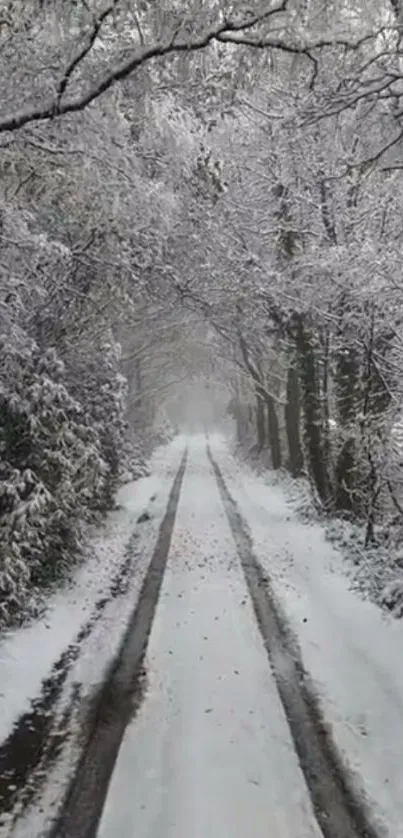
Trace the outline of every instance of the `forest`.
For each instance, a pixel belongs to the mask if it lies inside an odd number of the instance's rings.
[[[238,443],[258,458],[265,451],[267,466],[309,480],[313,501],[323,514],[360,522],[364,550],[381,543],[399,544],[403,529],[402,320],[403,188],[403,5],[397,0],[277,0],[253,3],[232,0],[2,0],[0,7],[0,626],[19,620],[30,610],[35,593],[65,575],[80,552],[86,526],[112,507],[115,491],[126,475],[141,475],[152,447],[175,433],[186,387],[212,385],[235,428]]]

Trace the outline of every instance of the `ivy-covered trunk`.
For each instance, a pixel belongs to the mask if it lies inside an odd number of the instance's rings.
[[[384,478],[382,458],[381,452],[384,443],[382,431],[382,421],[391,399],[391,394],[387,379],[381,374],[378,366],[380,356],[386,359],[393,334],[388,329],[384,330],[384,325],[379,316],[376,324],[376,309],[372,303],[368,310],[370,315],[369,332],[365,354],[363,379],[362,440],[367,462],[367,473],[364,479],[364,500],[367,523],[365,539],[366,546],[371,542],[375,541],[375,531],[376,515]],[[378,333],[375,332],[378,325]]]
[[[285,424],[288,448],[288,469],[293,477],[298,477],[301,473],[303,466],[303,455],[300,434],[301,412],[300,388],[297,365],[294,360],[289,364],[287,375],[286,403],[284,408]]]
[[[252,362],[246,341],[240,329],[238,331],[239,343],[244,363],[249,374],[254,383],[256,404],[256,410],[255,414],[256,422],[257,452],[261,453],[266,443],[265,402],[266,404],[265,392],[262,387],[262,377],[258,364]]]
[[[341,439],[341,446],[336,460],[335,471],[335,501],[337,509],[353,512],[358,510],[359,499],[357,491],[357,462],[356,417],[360,404],[360,361],[356,349],[349,346],[342,346],[337,353],[335,371],[335,386],[337,417]]]
[[[306,328],[301,315],[297,315],[295,320],[296,324],[296,336],[302,397],[304,424],[304,438],[308,469],[321,502],[327,505],[331,502],[331,491],[326,459],[324,450],[322,428],[323,430],[320,386],[315,354],[315,349],[312,334]]]
[[[267,417],[267,423],[268,439],[270,447],[272,463],[273,469],[278,470],[282,464],[282,455],[278,419],[274,400],[272,396],[266,393]]]
[[[329,389],[330,365],[330,332],[326,324],[321,338],[322,348],[322,390],[321,394],[322,412],[323,444],[323,449],[327,472],[329,475],[331,472],[333,459],[332,456],[332,448],[330,430],[330,412]]]
[[[265,403],[263,397],[260,393],[256,393],[256,422],[257,444],[257,449],[259,454],[262,451],[265,445],[266,440],[265,417]]]

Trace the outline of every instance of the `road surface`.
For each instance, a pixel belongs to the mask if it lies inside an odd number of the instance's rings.
[[[326,543],[318,525],[308,527],[291,514],[280,487],[260,479],[234,459],[223,439],[179,439],[166,449],[149,487],[126,486],[125,530],[118,550],[113,539],[103,546],[102,567],[106,576],[78,623],[73,617],[69,643],[57,657],[41,688],[0,749],[0,834],[17,838],[161,838],[243,836],[247,830],[251,838],[272,835],[278,838],[402,838],[401,767],[402,692],[400,688],[401,634],[398,626],[383,623],[382,614],[350,593],[337,556]],[[91,690],[92,680],[81,682],[91,651],[100,673]],[[65,592],[59,622],[69,613],[70,593]],[[16,637],[18,652],[27,638],[25,633]],[[91,578],[95,565],[89,561],[84,579]],[[41,636],[41,621],[31,631]],[[111,546],[113,558],[105,564]],[[76,610],[81,615],[82,595]]]
[[[297,761],[285,715],[263,645],[216,482],[204,445],[195,445],[190,449],[164,580],[150,638],[146,662],[148,682],[146,696],[139,713],[126,730],[109,789],[98,834],[100,838],[186,838],[264,836],[311,838],[320,835],[302,774]]]

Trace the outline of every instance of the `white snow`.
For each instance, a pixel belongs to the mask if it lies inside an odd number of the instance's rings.
[[[272,835],[278,838],[318,838],[321,834],[316,824],[283,711],[256,622],[216,484],[201,437],[192,441],[165,578],[152,630],[147,657],[148,692],[138,716],[127,729],[117,761],[98,834],[99,838],[190,838],[235,838],[249,834],[257,838]]]
[[[326,540],[320,524],[303,524],[290,507],[281,486],[257,476],[246,466],[234,461],[223,438],[215,437],[210,443],[232,495],[251,530],[256,556],[267,571],[299,641],[305,666],[319,695],[324,715],[331,727],[333,736],[358,785],[362,787],[379,820],[387,829],[390,838],[403,838],[403,625],[382,613],[376,606],[362,600],[350,590],[341,555]]]
[[[139,714],[127,728],[111,782],[97,838],[203,838],[235,838],[242,835],[311,838],[320,836],[267,657],[257,626],[215,479],[207,459],[203,437],[192,441],[166,573],[150,638],[147,658],[148,690]],[[264,566],[298,640],[304,664],[319,698],[325,719],[344,760],[389,838],[403,838],[403,626],[350,590],[342,555],[328,543],[321,524],[303,523],[291,507],[277,477],[259,476],[232,456],[226,442],[218,436],[209,440],[231,493],[252,532],[256,556]],[[119,496],[124,507],[108,519],[105,532],[98,537],[94,557],[76,573],[74,586],[52,598],[47,617],[50,629],[41,621],[11,635],[0,646],[0,690],[8,673],[5,699],[0,698],[0,728],[7,732],[12,722],[34,697],[54,660],[75,635],[121,559],[123,547],[140,511],[153,507],[153,523],[145,525],[138,576],[127,595],[111,603],[85,645],[65,684],[84,683],[84,692],[103,675],[100,662],[111,658],[141,584],[185,442],[180,438],[155,459],[152,477],[124,488]],[[12,836],[25,838],[43,834],[74,758],[70,741],[42,799],[22,817]]]
[[[124,559],[124,548],[139,516],[148,505],[151,497],[157,493],[158,508],[162,517],[173,474],[178,465],[185,441],[179,437],[172,445],[157,450],[151,463],[152,475],[125,486],[118,492],[117,501],[122,507],[107,516],[104,527],[97,532],[90,544],[88,560],[77,568],[70,583],[63,589],[51,596],[45,613],[40,619],[5,634],[0,643],[0,742],[6,738],[19,716],[28,710],[31,702],[40,692],[42,681],[48,675],[53,664],[75,637],[90,616],[95,602],[106,593],[113,577]],[[109,650],[104,644],[108,626],[106,619],[99,628],[105,638],[100,640],[98,650],[102,652],[106,663],[109,657]],[[88,654],[88,661],[97,671],[97,676],[102,675],[101,659]],[[119,597],[114,611],[119,617]]]
[[[60,718],[72,692],[80,685],[80,699],[69,724],[69,734],[56,763],[51,768],[41,793],[22,814],[17,807],[12,815],[18,818],[12,830],[13,838],[31,838],[48,834],[54,817],[66,792],[71,777],[79,759],[88,702],[92,697],[98,683],[102,681],[107,667],[115,655],[133,609],[152,555],[159,527],[165,512],[170,489],[185,447],[185,439],[177,438],[174,442],[157,450],[151,462],[152,476],[123,486],[116,498],[122,508],[109,516],[94,542],[96,556],[76,574],[81,586],[75,585],[75,597],[84,600],[85,582],[86,578],[92,588],[91,605],[108,589],[109,581],[121,564],[127,542],[134,529],[138,517],[146,508],[151,514],[151,520],[135,529],[140,534],[135,547],[135,569],[126,593],[109,602],[87,639],[81,644],[79,656],[69,672],[57,708],[57,717]],[[69,623],[70,632],[65,634],[64,645],[57,646],[57,657],[85,622],[84,620]],[[0,838],[8,838],[9,830],[5,817],[0,822]],[[28,696],[33,695],[32,685],[28,684],[30,692],[25,688],[23,695],[28,703]],[[20,637],[18,641],[23,652],[21,663],[22,669],[24,662],[24,639]],[[54,660],[48,649],[47,658],[50,667]]]

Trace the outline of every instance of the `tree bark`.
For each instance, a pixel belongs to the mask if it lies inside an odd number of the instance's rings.
[[[297,315],[295,319],[297,329],[296,334],[303,405],[304,423],[304,434],[309,472],[321,502],[328,505],[331,500],[330,482],[327,470],[327,465],[323,447],[322,428],[323,424],[320,395],[320,389],[314,348],[311,333],[307,331],[301,315]]]
[[[279,426],[274,399],[270,395],[266,394],[267,416],[267,423],[268,439],[271,452],[272,466],[275,471],[281,468],[282,462],[281,442],[280,441]]]
[[[263,398],[261,394],[257,393],[256,398],[256,422],[257,444],[257,450],[259,455],[263,449],[265,445],[266,440],[265,425],[265,403]]]
[[[323,429],[323,450],[326,463],[327,472],[329,473],[331,469],[332,459],[330,431],[330,418],[329,395],[329,372],[330,350],[330,337],[329,330],[326,325],[323,340],[323,364],[322,387],[322,407]]]
[[[257,444],[257,450],[260,454],[265,445],[266,441],[265,412],[265,393],[262,387],[262,378],[259,370],[251,361],[247,344],[240,329],[238,329],[239,342],[245,366],[250,374],[255,386],[256,402],[256,422]]]
[[[299,477],[303,468],[303,455],[300,435],[301,413],[300,388],[297,365],[292,361],[288,367],[287,378],[286,404],[284,410],[286,431],[289,456],[288,465],[288,469],[293,477]]]
[[[351,347],[342,345],[337,355],[335,375],[335,389],[336,395],[337,417],[342,437],[342,446],[337,458],[335,469],[335,499],[337,510],[358,511],[356,448],[355,430],[356,416],[360,407],[360,365],[356,350]]]

